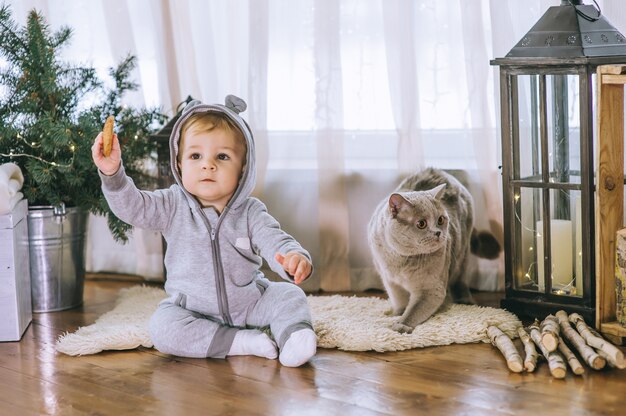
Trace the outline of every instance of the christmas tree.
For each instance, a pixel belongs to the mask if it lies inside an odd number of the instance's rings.
[[[122,149],[126,171],[137,182],[142,183],[142,168],[144,161],[154,157],[155,145],[148,136],[165,121],[165,116],[156,109],[139,109],[122,106],[122,96],[138,87],[129,79],[137,61],[131,55],[110,71],[113,87],[106,87],[92,67],[64,62],[59,57],[59,51],[71,39],[71,29],[64,27],[52,33],[43,17],[34,10],[29,13],[26,25],[20,28],[13,19],[9,6],[1,6],[0,11],[0,57],[6,61],[0,65],[0,163],[13,162],[21,167],[26,179],[22,190],[30,205],[60,205],[83,207],[90,212],[107,216],[110,230],[116,239],[125,241],[130,227],[112,214],[100,189],[100,180],[91,156],[91,147],[107,116],[114,115],[116,128]]]

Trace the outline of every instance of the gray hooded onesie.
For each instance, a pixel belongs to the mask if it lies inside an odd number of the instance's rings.
[[[165,287],[168,297],[162,301],[150,320],[149,331],[155,347],[161,352],[188,357],[225,357],[229,351],[236,332],[243,328],[269,327],[280,349],[294,331],[312,327],[305,293],[293,283],[271,282],[259,271],[263,257],[272,269],[284,279],[293,282],[292,278],[273,257],[277,253],[299,252],[310,259],[310,255],[289,235],[280,229],[279,223],[268,213],[264,204],[250,195],[255,185],[255,148],[251,130],[238,113],[246,109],[245,101],[233,96],[227,96],[225,105],[209,105],[194,101],[187,105],[173,129],[170,139],[171,167],[176,183],[169,188],[151,192],[139,190],[125,173],[123,166],[112,176],[101,175],[103,192],[113,212],[122,220],[137,227],[161,232],[168,244],[164,261],[167,272]],[[202,208],[196,199],[184,189],[177,164],[178,146],[181,127],[191,115],[200,112],[216,112],[226,115],[242,131],[247,143],[246,161],[239,186],[220,216],[213,208]]]

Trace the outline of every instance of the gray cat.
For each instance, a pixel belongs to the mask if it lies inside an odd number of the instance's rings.
[[[394,315],[401,315],[391,328],[402,333],[411,333],[416,326],[424,322],[448,302],[473,303],[469,289],[465,281],[468,258],[471,252],[481,257],[496,258],[500,251],[500,245],[493,235],[487,232],[477,232],[473,225],[473,200],[467,189],[453,176],[441,170],[430,168],[405,179],[391,196],[383,200],[376,209],[369,223],[368,238],[375,266],[387,291]]]

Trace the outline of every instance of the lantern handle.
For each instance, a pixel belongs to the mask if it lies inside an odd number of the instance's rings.
[[[568,0],[568,1],[571,5],[575,7],[576,13],[587,21],[594,22],[600,19],[602,13],[600,7],[596,1],[597,0],[592,0],[595,5],[598,14],[597,17],[593,17],[586,14],[579,10],[573,2],[573,0]]]
[[[183,101],[179,103],[176,109],[176,114],[180,113],[184,107],[192,101],[194,100],[189,94],[188,97]]]

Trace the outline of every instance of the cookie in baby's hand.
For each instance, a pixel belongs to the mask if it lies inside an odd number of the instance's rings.
[[[106,120],[103,130],[103,153],[105,157],[109,156],[111,152],[113,138],[114,116],[109,116]]]

